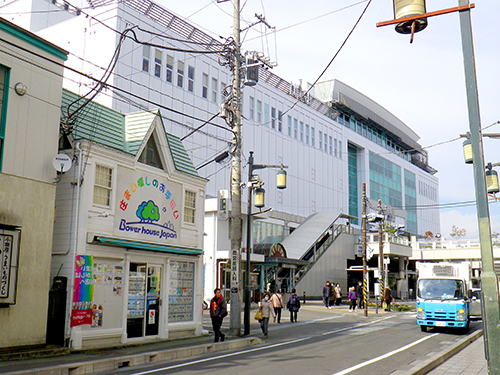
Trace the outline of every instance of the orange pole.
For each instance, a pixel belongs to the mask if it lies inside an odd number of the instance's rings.
[[[463,6],[450,8],[442,10],[427,13],[414,16],[406,17],[388,21],[380,22],[375,25],[378,27],[385,26],[407,21],[411,21],[424,18],[445,14],[475,8],[475,4],[473,2],[472,4]]]

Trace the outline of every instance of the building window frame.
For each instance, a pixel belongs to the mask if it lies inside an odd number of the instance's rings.
[[[155,49],[155,66],[154,75],[159,78],[161,78],[162,57],[162,51],[158,49]]]
[[[111,207],[111,203],[113,187],[113,168],[104,164],[96,163],[95,166],[94,180],[93,201],[93,205],[101,207]]]
[[[150,73],[149,72],[150,54],[150,49],[151,49],[149,45],[143,45],[143,54],[142,71]]]
[[[184,62],[180,60],[178,60],[177,65],[177,85],[178,87],[183,88],[184,82],[184,71],[185,65],[184,67]]]
[[[188,65],[188,91],[190,92],[194,92],[194,86],[195,68],[192,66]]]
[[[196,192],[187,189],[185,190],[184,199],[184,209],[183,222],[189,224],[195,224],[196,212]]]
[[[170,55],[167,55],[166,62],[166,81],[170,83],[172,83],[173,79],[173,71],[174,57]]]
[[[216,78],[212,77],[211,84],[212,82],[212,102],[217,103],[218,84],[218,80]]]
[[[202,75],[202,97],[206,99],[208,98],[208,74],[204,73]]]

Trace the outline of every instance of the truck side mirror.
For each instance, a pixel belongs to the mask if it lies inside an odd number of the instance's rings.
[[[467,294],[469,299],[473,298],[472,297],[472,290],[469,289]]]

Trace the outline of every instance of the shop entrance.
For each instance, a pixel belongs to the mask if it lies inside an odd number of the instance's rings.
[[[161,295],[161,289],[162,265],[139,263],[130,263],[129,276],[129,289],[127,311],[128,309],[127,320],[127,338],[134,338],[146,336],[158,336],[159,330]]]

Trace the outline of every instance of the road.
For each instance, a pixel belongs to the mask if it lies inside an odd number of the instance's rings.
[[[353,374],[389,374],[395,370],[407,368],[413,362],[436,352],[460,337],[460,333],[450,330],[431,330],[426,333],[421,332],[415,321],[415,313],[407,312],[382,313],[376,314],[372,310],[366,318],[362,312],[349,313],[346,308],[327,310],[318,303],[311,303],[303,306],[299,314],[299,322],[291,324],[286,314],[281,325],[270,323],[269,338],[261,345],[233,351],[222,352],[165,363],[159,363],[115,371],[114,374],[132,375],[161,374],[222,374],[226,373],[241,374],[325,374],[334,375]],[[253,325],[251,334],[262,338],[257,325]],[[481,328],[481,322],[471,322],[471,331]]]

